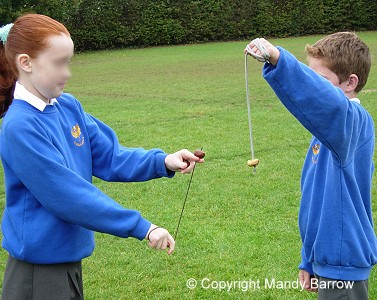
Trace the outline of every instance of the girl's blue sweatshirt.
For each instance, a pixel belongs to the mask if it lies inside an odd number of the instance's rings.
[[[373,169],[373,155],[375,139],[373,120],[370,115],[359,103],[349,100],[341,90],[300,62],[287,51],[279,47],[280,57],[277,65],[264,64],[263,75],[283,104],[313,136],[303,167],[301,182],[302,195],[299,216],[299,225],[302,242],[302,260],[299,268],[331,279],[348,280],[364,280],[368,278],[372,267],[377,261],[377,243],[373,225],[371,206],[371,184]]]
[[[107,181],[127,182],[132,181],[143,181],[164,176],[171,177],[175,174],[167,170],[164,163],[166,155],[162,150],[156,149],[148,150],[122,147],[112,129],[92,116],[84,112],[79,102],[70,94],[63,94],[54,105],[48,105],[42,112],[23,100],[14,100],[3,120],[0,136],[0,152],[5,174],[6,204],[2,222],[3,246],[14,258],[31,263],[48,264],[78,261],[90,255],[94,249],[94,231],[102,232],[125,238],[132,237],[142,240],[145,236],[151,223],[142,217],[138,211],[126,209],[110,198],[92,184],[92,175]]]

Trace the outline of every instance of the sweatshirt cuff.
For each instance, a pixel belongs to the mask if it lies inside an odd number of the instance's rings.
[[[151,225],[151,222],[147,220],[142,217],[141,216],[138,222],[133,230],[129,232],[129,236],[136,238],[140,240],[143,240],[146,236]]]
[[[312,275],[314,275],[314,273],[312,263],[307,260],[304,252],[304,248],[302,246],[301,255],[302,259],[300,264],[298,268],[304,270],[308,272]]]
[[[312,263],[308,262],[307,263],[301,262],[301,263],[298,268],[302,270],[304,270],[311,274],[312,275],[314,275],[313,266],[312,268]]]
[[[165,159],[167,156],[167,154],[165,153],[157,153],[155,156],[155,167],[156,173],[158,176],[171,178],[174,177],[175,173],[176,172],[167,169],[165,163]]]

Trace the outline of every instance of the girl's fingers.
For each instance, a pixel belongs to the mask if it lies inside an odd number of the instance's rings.
[[[168,255],[170,255],[174,252],[175,248],[175,241],[171,235],[169,233],[168,240],[169,249],[168,251]]]
[[[156,248],[157,242],[155,241],[151,242],[151,241],[148,243],[149,247],[154,248]]]
[[[161,249],[162,250],[163,250],[167,249],[168,245],[168,242],[167,238],[164,238],[162,242]]]
[[[188,164],[186,168],[182,169],[181,168],[181,173],[183,174],[192,172],[193,169],[195,165],[195,162],[192,162]]]
[[[157,243],[156,249],[160,250],[162,246],[163,240],[164,239],[160,238]]]
[[[170,255],[174,252],[175,246],[175,242],[173,238],[169,233],[168,231],[162,228],[159,228],[151,232],[149,245],[152,249],[153,248],[160,250],[163,250],[168,249],[168,254]]]

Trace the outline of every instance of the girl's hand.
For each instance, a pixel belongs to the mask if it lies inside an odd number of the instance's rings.
[[[165,157],[165,162],[166,168],[170,170],[175,172],[179,171],[183,174],[186,173],[190,173],[193,169],[196,162],[200,163],[204,162],[204,159],[199,158],[189,151],[185,149],[179,151],[172,154],[167,155],[166,159]]]
[[[173,238],[166,229],[157,226],[153,224],[152,224],[149,229],[147,234],[145,238],[149,241],[149,246],[156,249],[161,250],[169,249],[168,250],[168,255],[171,255],[174,251],[175,246],[175,242]]]

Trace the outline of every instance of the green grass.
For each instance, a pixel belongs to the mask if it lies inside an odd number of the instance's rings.
[[[161,148],[168,152],[173,152],[182,148],[195,149],[202,147],[207,154],[205,164],[197,166],[177,241],[176,252],[170,258],[166,253],[150,249],[146,243],[131,239],[126,240],[103,234],[96,234],[97,245],[94,254],[84,261],[84,286],[86,299],[312,299],[316,299],[316,295],[294,289],[267,289],[264,285],[265,278],[293,282],[297,277],[301,246],[297,223],[300,196],[299,185],[301,169],[311,135],[288,113],[261,76],[261,64],[250,60],[250,85],[255,151],[256,155],[261,161],[255,176],[245,162],[250,159],[247,114],[245,99],[243,42],[235,42],[88,53],[74,56],[72,68],[73,76],[66,89],[81,101],[86,111],[101,119],[116,131],[122,144],[130,147]],[[126,207],[140,210],[146,218],[174,233],[183,203],[189,177],[179,174],[172,179],[160,179],[143,183],[107,183],[95,180],[96,185]],[[225,281],[247,280],[260,281],[260,287],[244,292],[238,288],[229,292],[200,288],[202,278]],[[360,97],[363,104],[377,121],[377,63],[375,59],[369,81]],[[276,44],[283,46],[304,62],[304,45],[319,40],[319,36],[272,40]],[[372,53],[377,54],[377,31],[359,34],[370,46]],[[377,299],[377,274],[374,270],[370,279],[370,299]],[[198,280],[198,288],[191,290],[186,287],[186,281],[191,278]],[[377,219],[376,176],[373,191],[374,218]],[[3,249],[0,253],[1,261],[5,262],[7,254]]]

